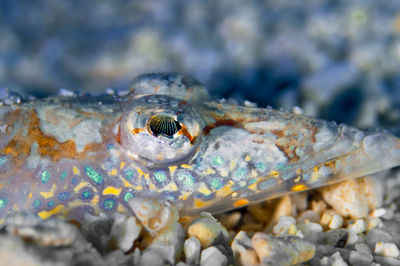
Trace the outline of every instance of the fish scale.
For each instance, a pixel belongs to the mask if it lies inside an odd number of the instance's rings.
[[[175,204],[183,214],[195,215],[202,211],[217,213],[270,198],[331,184],[347,179],[360,177],[400,165],[400,140],[389,133],[379,131],[363,132],[353,127],[272,109],[237,105],[213,101],[202,84],[194,79],[179,74],[162,73],[141,75],[134,80],[129,94],[123,96],[111,95],[89,96],[60,96],[0,106],[0,218],[4,218],[9,212],[30,210],[45,219],[54,215],[80,221],[85,217],[85,212],[95,216],[100,213],[129,212],[128,201],[135,197],[151,198]]]

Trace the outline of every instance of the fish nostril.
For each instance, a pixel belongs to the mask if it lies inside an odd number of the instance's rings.
[[[162,135],[171,138],[178,132],[179,132],[182,127],[179,122],[174,119],[173,117],[166,115],[165,115],[160,114],[152,116],[149,120],[149,127],[153,135],[157,136]]]

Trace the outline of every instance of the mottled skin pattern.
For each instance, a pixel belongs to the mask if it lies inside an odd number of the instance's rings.
[[[205,88],[193,79],[174,74],[151,74],[138,77],[133,83],[130,94],[126,95],[53,97],[0,108],[0,150],[0,219],[11,211],[32,210],[44,219],[56,214],[75,220],[81,220],[84,213],[96,214],[128,211],[127,202],[131,197],[146,197],[169,201],[178,205],[183,214],[195,214],[202,210],[218,212],[242,206],[268,198],[338,182],[345,179],[359,177],[392,167],[400,165],[400,140],[385,132],[364,133],[352,127],[271,109],[255,108],[215,102],[210,99]],[[150,121],[159,122],[161,116],[175,126],[174,130],[157,132],[150,125]]]

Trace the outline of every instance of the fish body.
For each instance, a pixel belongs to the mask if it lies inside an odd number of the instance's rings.
[[[203,210],[216,213],[292,192],[302,191],[377,172],[400,164],[400,140],[391,134],[377,131],[369,133],[363,132],[353,127],[268,108],[247,107],[211,100],[204,86],[195,80],[178,74],[149,74],[140,76],[133,82],[130,93],[124,96],[113,95],[53,97],[0,107],[0,219],[12,211],[33,211],[44,219],[57,215],[73,220],[82,220],[85,213],[97,215],[101,212],[109,213],[130,211],[127,202],[134,197],[151,198],[176,204],[184,214],[196,214]]]

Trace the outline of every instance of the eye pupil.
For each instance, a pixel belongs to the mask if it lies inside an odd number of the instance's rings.
[[[177,121],[173,118],[169,116],[165,115],[155,115],[150,118],[149,122],[149,126],[152,133],[156,136],[161,135],[172,138],[174,134],[176,134],[182,128],[179,122]]]

